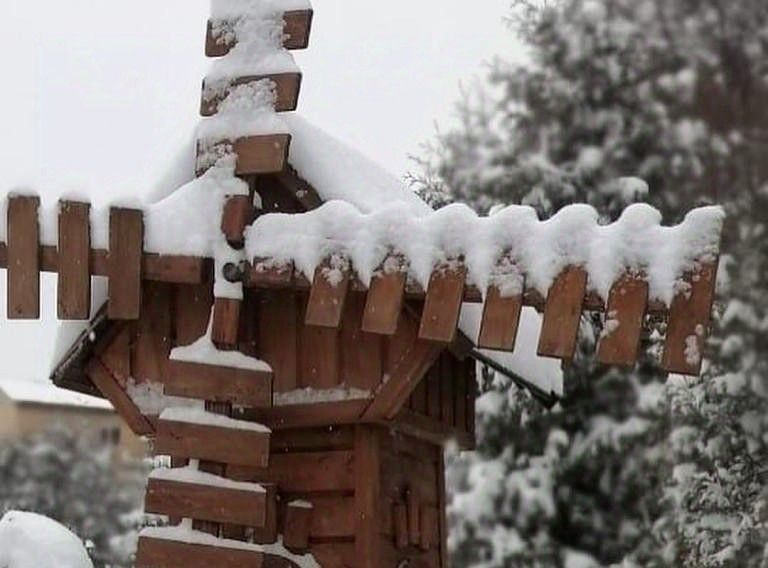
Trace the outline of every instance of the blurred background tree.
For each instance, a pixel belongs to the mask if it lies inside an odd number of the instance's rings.
[[[131,567],[137,532],[143,520],[142,514],[146,472],[142,463],[128,464],[114,460],[114,445],[106,441],[101,445],[94,445],[93,440],[61,430],[55,430],[26,439],[6,443],[0,446],[0,516],[8,510],[20,510],[38,513],[51,518],[66,526],[85,541],[95,567]]]
[[[486,86],[469,91],[458,108],[459,125],[442,133],[419,160],[420,172],[412,180],[416,189],[433,205],[462,200],[484,213],[501,204],[529,204],[545,219],[573,201],[593,203],[608,223],[631,201],[646,200],[662,210],[667,224],[679,221],[686,210],[705,203],[722,203],[728,214],[719,281],[720,305],[702,378],[663,377],[649,361],[658,356],[661,322],[650,327],[643,344],[648,359],[631,372],[597,366],[583,355],[566,368],[564,401],[551,411],[539,408],[527,395],[494,374],[485,372],[478,412],[480,440],[479,452],[458,458],[453,469],[452,546],[457,566],[761,566],[768,562],[768,403],[768,238],[768,3],[763,0],[516,0],[510,18],[511,33],[517,33],[529,52],[523,66],[497,59]],[[583,324],[582,353],[592,353],[603,322],[596,316]]]

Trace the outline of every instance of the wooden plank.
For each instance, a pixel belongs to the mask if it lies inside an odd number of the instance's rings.
[[[185,543],[176,541],[151,538],[146,536],[141,536],[139,540],[135,564],[135,568],[209,568],[214,566],[218,568],[261,568],[265,566],[263,552],[244,550],[236,548]]]
[[[379,551],[380,541],[379,537],[382,526],[380,516],[380,458],[379,435],[372,426],[360,425],[355,428],[355,496],[356,518],[356,566],[360,568],[383,568],[381,556]]]
[[[608,305],[604,331],[600,338],[597,353],[598,360],[603,364],[630,366],[634,365],[638,358],[643,324],[648,302],[649,288],[647,281],[640,277],[625,275],[613,286],[609,294]]]
[[[234,464],[228,468],[227,476],[235,480],[262,483],[279,483],[281,493],[303,493],[351,491],[355,489],[355,457],[352,451],[325,451],[327,452],[277,453],[272,455],[268,466],[264,468]]]
[[[86,372],[91,381],[112,404],[116,411],[137,436],[147,436],[153,434],[154,429],[150,423],[143,415],[139,409],[104,365],[96,359],[92,359],[87,366]]]
[[[143,214],[141,210],[137,210],[118,208],[110,208],[110,237],[108,298],[108,318],[119,320],[134,320],[139,318],[141,303],[141,273],[144,235]]]
[[[402,259],[395,257],[389,257],[378,272],[373,276],[366,300],[362,329],[366,332],[392,336],[396,333],[404,298],[407,274],[404,268]],[[395,263],[400,269],[395,270],[386,270]]]
[[[244,416],[265,424],[274,430],[278,429],[299,428],[308,428],[318,426],[347,425],[357,423],[369,403],[369,399],[360,399],[337,402],[282,405],[278,405],[270,409],[257,409],[245,410]]]
[[[393,527],[395,539],[395,545],[398,550],[401,550],[407,548],[409,544],[408,519],[407,506],[402,503],[395,503],[393,510]]]
[[[125,322],[112,326],[104,337],[99,340],[94,349],[94,356],[104,366],[111,376],[115,378],[120,386],[125,389],[128,383],[133,377],[131,354],[132,331],[130,326]]]
[[[240,139],[234,142],[233,147],[234,152],[237,156],[236,174],[242,176],[257,175],[281,172],[285,166],[287,159],[291,136],[287,134],[274,134],[272,135],[254,136]]]
[[[276,484],[271,483],[263,484],[267,492],[267,507],[265,524],[263,528],[255,528],[253,531],[253,542],[260,544],[271,544],[275,543],[278,537],[278,511],[277,500],[278,488]]]
[[[8,198],[7,222],[8,244],[7,249],[8,265],[7,288],[7,317],[12,320],[31,319],[40,319],[40,289],[39,258],[38,254],[40,237],[38,214],[40,202],[37,196],[17,196]]]
[[[244,233],[245,229],[252,219],[254,209],[250,195],[235,195],[227,198],[223,208],[221,226],[222,232],[229,243],[233,245],[242,245],[244,238]]]
[[[483,312],[481,327],[478,342],[479,347],[487,349],[506,351],[514,351],[523,301],[522,294],[504,295],[498,286],[492,285],[488,290]]]
[[[339,258],[337,259],[326,259],[316,269],[307,307],[305,321],[306,325],[333,328],[340,327],[348,292],[350,279],[350,273],[349,262],[345,259]]]
[[[420,513],[420,532],[419,548],[424,551],[430,550],[436,543],[433,540],[433,535],[439,535],[439,524],[437,510],[434,506],[422,506]]]
[[[306,325],[301,325],[299,329],[299,385],[304,388],[323,389],[335,388],[340,382],[340,334],[339,329]],[[306,318],[300,318],[301,322]]]
[[[172,347],[172,323],[171,318],[172,290],[171,285],[158,282],[147,282],[144,288],[141,317],[134,326],[135,334],[132,343],[132,378],[139,382],[149,381],[155,383],[163,383],[168,374],[168,360]]]
[[[204,258],[180,255],[162,255],[150,253],[144,253],[142,260],[142,277],[146,280],[161,282],[185,284],[200,284],[206,280],[208,270],[207,266],[208,261]]]
[[[545,308],[538,350],[538,355],[543,356],[569,360],[574,356],[586,289],[587,275],[584,269],[577,267],[569,267],[557,277],[549,291]]]
[[[205,334],[210,321],[213,301],[213,286],[207,283],[198,285],[181,285],[175,286],[173,317],[174,346],[189,346]]]
[[[421,539],[420,511],[421,505],[421,501],[418,492],[415,488],[411,488],[406,491],[406,503],[408,523],[408,539],[410,544],[414,545],[418,545]]]
[[[701,266],[697,273],[687,276],[686,281],[690,287],[675,296],[671,306],[662,363],[664,369],[672,373],[688,375],[698,375],[701,369],[706,337],[710,326],[712,307],[715,297],[717,262]]]
[[[298,331],[299,313],[296,294],[288,289],[278,291],[266,291],[261,294],[258,312],[258,356],[272,367],[274,375],[273,382],[274,393],[283,393],[295,390],[298,386]]]
[[[91,298],[90,252],[90,204],[68,201],[61,201],[59,207],[58,230],[58,257],[64,261],[58,263],[57,310],[58,318],[62,320],[86,320],[90,318]]]
[[[429,371],[425,379],[427,384],[427,416],[436,420],[440,420],[441,412],[441,378],[439,370],[439,366],[433,366]]]
[[[455,412],[453,426],[459,430],[466,430],[467,422],[467,379],[464,362],[456,361],[454,374],[454,400],[455,398],[454,409]]]
[[[279,73],[275,74],[240,77],[231,81],[229,86],[225,89],[221,89],[212,94],[204,83],[200,110],[200,114],[205,117],[209,117],[218,113],[221,104],[235,87],[262,81],[270,81],[274,86],[276,96],[274,111],[279,112],[295,111],[297,109],[302,80],[302,73]]]
[[[434,271],[431,277],[421,321],[419,335],[421,339],[447,344],[453,342],[456,336],[460,312],[463,299],[467,268],[463,263],[455,266],[440,267]]]
[[[456,400],[455,393],[455,379],[456,361],[447,353],[443,353],[440,358],[441,394],[441,420],[447,427],[453,427],[455,423],[455,404]]]
[[[364,332],[361,328],[361,322],[364,309],[365,298],[360,294],[350,294],[344,313],[340,336],[341,352],[341,382],[349,387],[370,391],[374,389],[381,379],[383,374],[384,345],[382,336]]]
[[[190,483],[186,483],[150,478],[148,482],[144,509],[148,513],[172,516],[180,518],[192,518],[221,523],[229,523],[251,527],[263,527],[266,521],[267,495],[266,491],[259,492]]]
[[[165,395],[219,402],[227,402],[237,406],[252,407],[270,407],[272,403],[272,373],[268,371],[260,371],[181,361],[171,360],[169,364],[169,374],[165,383]]]
[[[213,343],[219,347],[233,347],[237,345],[238,339],[238,333],[240,325],[240,312],[242,301],[229,298],[215,298],[213,309],[213,316],[211,330],[211,339]]]
[[[313,508],[311,504],[300,501],[296,501],[287,503],[285,514],[283,528],[283,544],[289,551],[300,553],[306,551],[309,547],[309,541],[310,529],[313,513]]]
[[[290,50],[299,50],[308,48],[313,16],[313,10],[292,10],[284,13],[284,29],[283,48]],[[214,22],[209,21],[207,29],[206,46],[205,52],[208,57],[221,57],[227,55],[235,44],[235,39],[232,34],[225,36],[215,34]],[[226,42],[227,38],[231,38],[232,42]]]
[[[266,467],[269,462],[269,432],[264,432],[172,421],[160,419],[158,423],[154,449],[156,454],[185,457],[210,461],[219,463],[259,467]]]

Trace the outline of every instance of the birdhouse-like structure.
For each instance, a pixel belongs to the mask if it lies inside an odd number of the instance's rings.
[[[473,449],[477,360],[509,373],[502,352],[520,352],[521,320],[537,311],[537,355],[567,361],[574,357],[582,315],[600,313],[606,325],[595,356],[603,364],[630,366],[636,363],[643,331],[653,320],[666,334],[661,366],[673,373],[699,374],[713,301],[722,217],[719,208],[695,209],[678,226],[664,227],[655,209],[633,205],[613,224],[601,224],[593,208],[574,204],[544,222],[528,207],[510,207],[485,218],[458,204],[435,212],[373,165],[295,115],[302,78],[289,50],[307,48],[314,14],[306,0],[213,0],[205,51],[215,60],[203,86],[195,179],[157,203],[140,208],[93,209],[88,203],[65,201],[48,208],[33,194],[7,197],[7,225],[0,233],[0,266],[8,269],[8,317],[18,319],[39,318],[40,271],[58,273],[58,318],[88,321],[88,326],[55,371],[53,380],[61,386],[106,397],[136,433],[151,438],[155,454],[170,457],[169,466],[150,474],[145,510],[168,518],[167,526],[144,529],[139,538],[136,567],[447,567],[444,445],[454,440],[464,450]],[[91,316],[93,276],[107,277],[107,292],[103,307]],[[532,377],[511,377],[546,403],[557,396]]]

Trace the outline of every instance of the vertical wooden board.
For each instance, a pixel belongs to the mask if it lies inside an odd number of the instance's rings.
[[[255,528],[253,532],[253,542],[261,544],[274,544],[278,537],[278,522],[277,491],[278,487],[272,483],[262,483],[267,492],[267,500],[266,521],[263,528]]]
[[[295,390],[298,386],[298,332],[299,312],[296,294],[288,289],[284,291],[265,291],[261,294],[258,312],[258,334],[259,358],[269,363],[273,370],[273,388],[275,393],[283,393]]]
[[[250,221],[253,211],[253,206],[250,196],[246,195],[235,195],[227,198],[223,209],[221,225],[222,232],[227,240],[230,244],[243,244],[244,232],[246,227]]]
[[[8,275],[7,280],[7,319],[40,319],[40,295],[39,254],[40,238],[38,212],[40,200],[35,196],[13,196],[8,199],[7,224],[8,241],[7,246]]]
[[[335,329],[303,325],[300,330],[300,387],[319,389],[329,389],[338,386],[340,382],[340,365],[339,330]]]
[[[436,507],[430,506],[423,506],[420,513],[420,536],[419,547],[425,551],[430,550],[435,543],[432,540],[435,533],[434,527],[439,527],[437,511]],[[439,534],[439,528],[436,533]]]
[[[546,302],[538,350],[538,355],[568,360],[572,359],[575,353],[583,303],[586,292],[587,275],[584,269],[577,267],[569,267],[558,277],[550,288]]]
[[[615,283],[610,292],[607,306],[605,327],[599,342],[597,354],[598,360],[602,363],[614,365],[632,366],[637,360],[639,350],[644,319],[648,303],[649,286],[643,278],[626,275]]]
[[[259,337],[259,317],[258,312],[260,305],[260,290],[244,289],[244,295],[241,307],[238,336],[238,350],[242,353],[250,357],[259,358],[259,349],[258,345]]]
[[[423,377],[420,381],[412,393],[410,404],[410,409],[426,416],[428,411],[427,403],[428,405],[427,381],[427,377]]]
[[[58,230],[58,265],[57,310],[58,318],[62,320],[86,320],[90,318],[91,290],[90,261],[90,204],[84,203],[62,201],[59,207]]]
[[[468,390],[465,362],[455,361],[456,371],[454,374],[454,394],[455,402],[454,407],[455,411],[453,427],[461,431],[466,431],[467,421],[467,388]]]
[[[474,439],[476,434],[476,402],[478,395],[479,386],[477,380],[477,364],[473,359],[468,359],[463,363],[469,367],[468,372],[467,407],[466,428],[467,432],[471,434],[474,443],[477,443]]]
[[[406,505],[403,503],[397,503],[393,505],[393,526],[395,545],[398,550],[401,550],[407,548],[409,544],[408,521],[408,517]]]
[[[381,562],[380,541],[381,522],[379,508],[380,504],[381,466],[380,443],[378,434],[372,426],[360,425],[355,428],[355,497],[356,519],[356,561],[355,565],[359,568],[385,568]]]
[[[205,334],[210,321],[213,301],[213,288],[211,283],[196,285],[175,285],[173,316],[174,342],[176,346],[188,346],[196,341]]]
[[[364,332],[361,328],[361,321],[364,308],[364,297],[360,294],[350,294],[344,312],[340,338],[341,350],[341,380],[345,385],[362,390],[373,390],[382,378],[383,374],[383,359],[384,355],[383,340],[382,336]]]
[[[439,360],[429,371],[425,379],[427,386],[427,414],[429,417],[439,421],[441,416],[441,407],[442,403],[441,392],[441,378],[439,364]]]
[[[383,269],[373,276],[366,300],[362,328],[366,332],[392,336],[397,332],[397,327],[402,309],[407,275],[404,270],[387,272]]]
[[[493,285],[489,288],[484,306],[478,346],[482,348],[505,351],[514,351],[522,306],[522,295],[504,296],[498,286]]]
[[[313,513],[313,509],[310,504],[298,501],[287,503],[285,512],[283,530],[283,543],[285,547],[294,552],[306,551],[309,547],[309,541],[310,529]]]
[[[212,323],[211,328],[211,339],[214,344],[220,347],[232,348],[236,346],[238,342],[238,334],[240,327],[240,318],[241,300],[226,298],[216,298],[214,302]]]
[[[413,344],[418,340],[418,325],[412,318],[401,312],[398,325],[398,331],[395,335],[385,338],[385,349],[386,353],[385,368],[385,372],[390,375],[397,367],[403,358],[406,357]]]
[[[445,483],[446,471],[444,454],[441,450],[436,470],[436,476],[438,484],[438,505],[437,509],[439,532],[440,564],[441,568],[449,568],[450,564],[447,545],[448,541],[447,499]]]
[[[442,267],[437,269],[432,274],[427,292],[419,333],[421,339],[442,343],[452,343],[456,336],[457,329],[464,293],[467,268],[461,264],[455,267]]]
[[[701,369],[706,337],[710,323],[712,307],[715,297],[717,262],[701,266],[697,272],[686,279],[691,288],[676,295],[671,304],[662,364],[666,371],[687,375],[698,375]]]
[[[406,493],[406,503],[408,523],[408,537],[410,544],[416,545],[420,542],[421,534],[420,515],[421,501],[417,488],[410,488]]]
[[[440,358],[441,392],[441,420],[444,424],[452,427],[455,420],[455,393],[454,376],[455,362],[451,356],[447,353],[443,353]]]
[[[342,259],[337,263],[342,266],[333,266],[332,261],[326,260],[316,269],[307,307],[305,321],[306,325],[333,328],[340,327],[348,292],[351,273],[349,269],[348,261]]]
[[[110,246],[108,261],[109,282],[108,287],[108,318],[118,320],[134,320],[139,318],[141,302],[141,273],[144,235],[143,214],[140,210],[117,208],[110,208],[110,226],[109,230]]]
[[[169,284],[153,282],[146,282],[143,297],[142,315],[136,323],[136,333],[132,353],[132,360],[133,378],[138,382],[150,381],[156,383],[163,383],[168,374],[168,362],[172,346],[171,335],[172,335],[171,308],[172,290]]]

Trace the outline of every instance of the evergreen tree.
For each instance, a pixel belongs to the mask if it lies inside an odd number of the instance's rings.
[[[422,163],[424,174],[417,185],[429,191],[432,202],[448,199],[468,202],[483,212],[498,204],[532,204],[544,218],[571,202],[591,202],[609,222],[631,201],[641,199],[660,207],[668,223],[676,222],[687,209],[703,203],[720,202],[729,214],[720,273],[720,303],[716,329],[702,378],[662,377],[653,362],[664,325],[651,326],[643,343],[648,357],[632,373],[596,366],[591,357],[580,356],[566,369],[566,397],[553,412],[538,408],[531,400],[498,377],[487,375],[479,408],[480,447],[477,453],[459,458],[453,473],[458,489],[450,508],[455,532],[451,543],[459,566],[574,566],[619,564],[649,566],[759,566],[768,561],[768,498],[765,489],[768,472],[768,241],[764,238],[768,209],[768,5],[764,0],[564,0],[547,5],[518,0],[511,23],[529,50],[529,61],[523,66],[497,61],[487,89],[466,98],[460,107],[459,126],[443,135]],[[582,353],[592,353],[602,323],[597,318],[583,323]],[[628,176],[646,179],[647,187]]]

